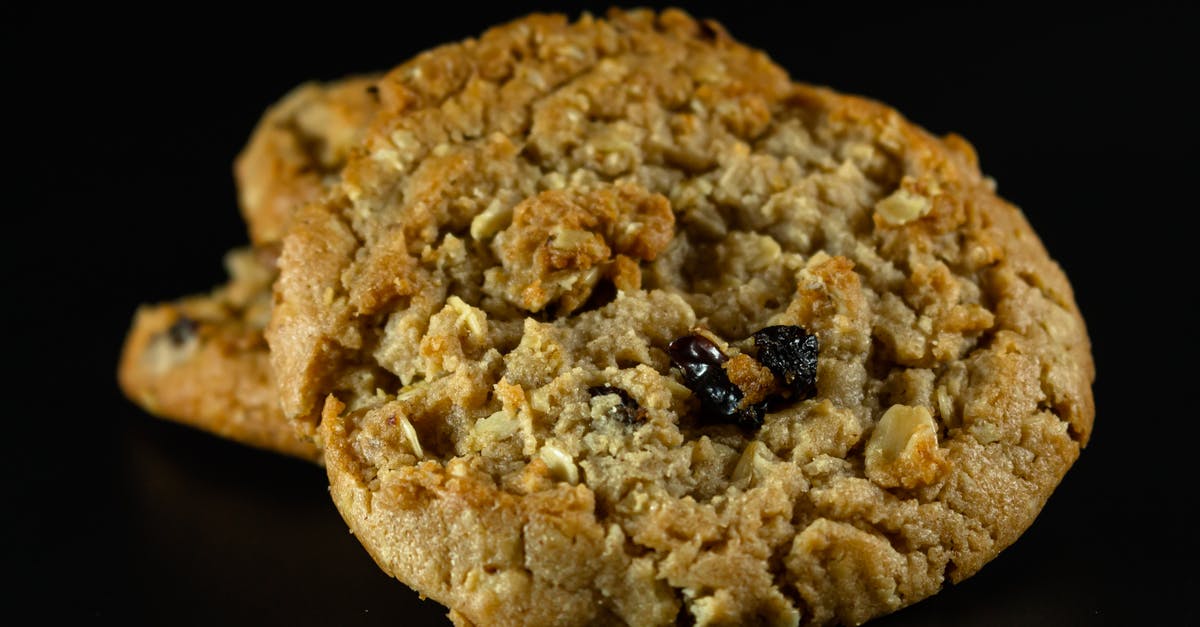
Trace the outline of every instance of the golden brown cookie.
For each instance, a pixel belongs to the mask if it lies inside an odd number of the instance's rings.
[[[195,295],[170,303],[142,306],[137,312],[125,344],[119,369],[119,381],[127,396],[152,413],[243,443],[315,461],[320,459],[319,451],[310,442],[297,438],[280,411],[263,331],[270,314],[270,286],[276,275],[273,256],[269,249],[247,249],[230,252],[225,259],[232,280],[208,295]]]
[[[326,84],[311,82],[298,86],[267,110],[254,130],[250,140],[235,161],[234,173],[238,188],[238,200],[253,243],[261,245],[279,241],[298,207],[319,198],[332,182],[358,141],[364,128],[376,109],[377,101],[370,88],[377,76],[360,76]]]
[[[368,91],[374,78],[363,76],[327,84],[307,83],[296,88],[265,113],[235,165],[242,212],[259,251],[235,251],[227,257],[231,281],[208,295],[193,295],[172,303],[143,306],[136,315],[124,347],[118,378],[127,396],[151,412],[244,443],[313,460],[320,456],[311,442],[298,438],[280,412],[262,331],[270,312],[270,289],[276,273],[274,262],[280,236],[300,204],[316,199],[337,179],[337,172],[355,146],[375,108],[376,98]]]
[[[1088,440],[1093,418],[1090,344],[1069,285],[1018,209],[996,196],[965,139],[933,137],[884,105],[793,82],[762,53],[733,41],[719,26],[675,12],[612,12],[607,20],[535,15],[426,53],[388,73],[378,84],[384,108],[328,198],[301,211],[284,241],[268,340],[285,413],[323,446],[334,500],[354,533],[386,572],[446,606],[460,624],[855,624],[918,601],[976,572],[1028,526]]]

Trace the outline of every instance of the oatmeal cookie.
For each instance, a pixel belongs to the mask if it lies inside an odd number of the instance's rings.
[[[209,294],[186,297],[175,302],[142,306],[137,312],[125,344],[118,372],[119,381],[126,395],[149,412],[246,444],[316,461],[320,453],[309,441],[298,438],[281,412],[263,333],[271,308],[271,284],[276,274],[274,253],[267,248],[234,250],[225,257],[231,281]]]
[[[330,187],[373,114],[377,101],[370,89],[376,77],[362,75],[327,84],[307,83],[293,90],[266,112],[235,164],[241,209],[258,251],[233,251],[227,258],[231,281],[208,295],[193,295],[172,303],[142,306],[136,315],[123,350],[118,379],[127,396],[150,412],[241,442],[313,460],[320,456],[311,442],[298,438],[280,411],[262,332],[270,313],[271,286],[276,275],[275,262],[279,238],[300,204],[314,200]]]
[[[280,241],[291,218],[299,206],[317,199],[329,187],[359,139],[377,104],[372,86],[377,76],[358,76],[327,84],[309,82],[296,87],[270,108],[259,121],[247,145],[235,160],[234,171],[238,189],[238,201],[252,241],[260,245]]]
[[[735,42],[715,23],[697,21],[680,12],[613,11],[606,20],[537,14],[423,54],[389,72],[378,84],[383,107],[332,194],[300,212],[284,241],[268,338],[284,413],[323,447],[334,500],[351,529],[385,571],[449,608],[459,624],[855,624],[918,601],[975,573],[1029,525],[1088,439],[1093,419],[1091,347],[1068,283],[1018,209],[998,197],[965,139],[933,137],[885,105],[794,82],[763,53]]]

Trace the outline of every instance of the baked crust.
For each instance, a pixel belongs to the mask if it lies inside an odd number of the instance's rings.
[[[1026,529],[1087,441],[1094,415],[1089,341],[1069,285],[1018,209],[996,196],[965,139],[932,137],[883,104],[793,82],[764,55],[732,40],[718,25],[672,11],[611,12],[607,21],[537,14],[421,55],[390,72],[378,83],[384,107],[330,197],[303,210],[285,237],[268,340],[285,413],[324,447],[333,499],[352,530],[384,570],[447,607],[460,624],[671,624],[688,616],[697,624],[855,624],[918,601],[974,573]],[[816,395],[769,408],[759,429],[706,420],[667,355],[667,343],[700,328],[732,354],[754,355],[748,336],[768,325],[801,325],[820,339]],[[603,386],[620,389],[640,407],[635,419],[613,408],[623,400]]]

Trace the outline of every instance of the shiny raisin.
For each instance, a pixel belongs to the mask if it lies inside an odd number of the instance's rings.
[[[816,391],[817,362],[819,344],[817,336],[806,332],[802,327],[789,325],[777,325],[763,328],[753,334],[754,342],[758,352],[757,359],[764,365],[794,394],[793,401],[813,396]]]
[[[672,360],[682,371],[686,382],[694,382],[702,379],[709,374],[712,369],[720,369],[720,365],[728,359],[722,352],[718,346],[709,339],[700,335],[688,335],[676,339],[668,345],[668,352]]]
[[[728,358],[715,343],[703,336],[694,334],[677,338],[668,345],[668,352],[673,362],[681,371],[685,384],[699,400],[704,414],[708,417],[727,421],[731,420],[742,426],[755,428],[762,425],[764,410],[762,403],[742,408],[744,392],[731,382],[722,365]]]

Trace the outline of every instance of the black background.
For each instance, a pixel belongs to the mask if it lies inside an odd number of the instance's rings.
[[[388,67],[431,45],[476,34],[488,25],[553,5],[494,4],[479,8],[448,2],[388,14],[347,6],[226,13],[198,6],[146,12],[3,9],[5,200],[4,382],[5,571],[17,581],[2,592],[7,610],[31,609],[37,617],[180,624],[439,624],[445,612],[381,573],[347,530],[328,498],[323,471],[301,462],[246,449],[151,417],[123,399],[114,382],[119,346],[136,304],[208,289],[223,280],[220,255],[245,241],[230,166],[262,110],[296,83]],[[878,625],[1079,625],[1195,623],[1199,563],[1190,521],[1196,474],[1195,260],[1192,227],[1197,209],[1197,104],[1186,92],[1197,85],[1196,17],[1176,5],[1146,4],[1115,10],[1051,11],[1047,6],[901,7],[736,4],[689,4],[693,14],[720,19],[735,37],[766,50],[796,78],[883,100],[935,133],[958,132],[973,142],[1001,194],[1019,205],[1072,280],[1091,335],[1098,369],[1096,429],[1091,443],[1029,531],[974,578],[880,621]],[[559,7],[575,15],[583,4]]]

